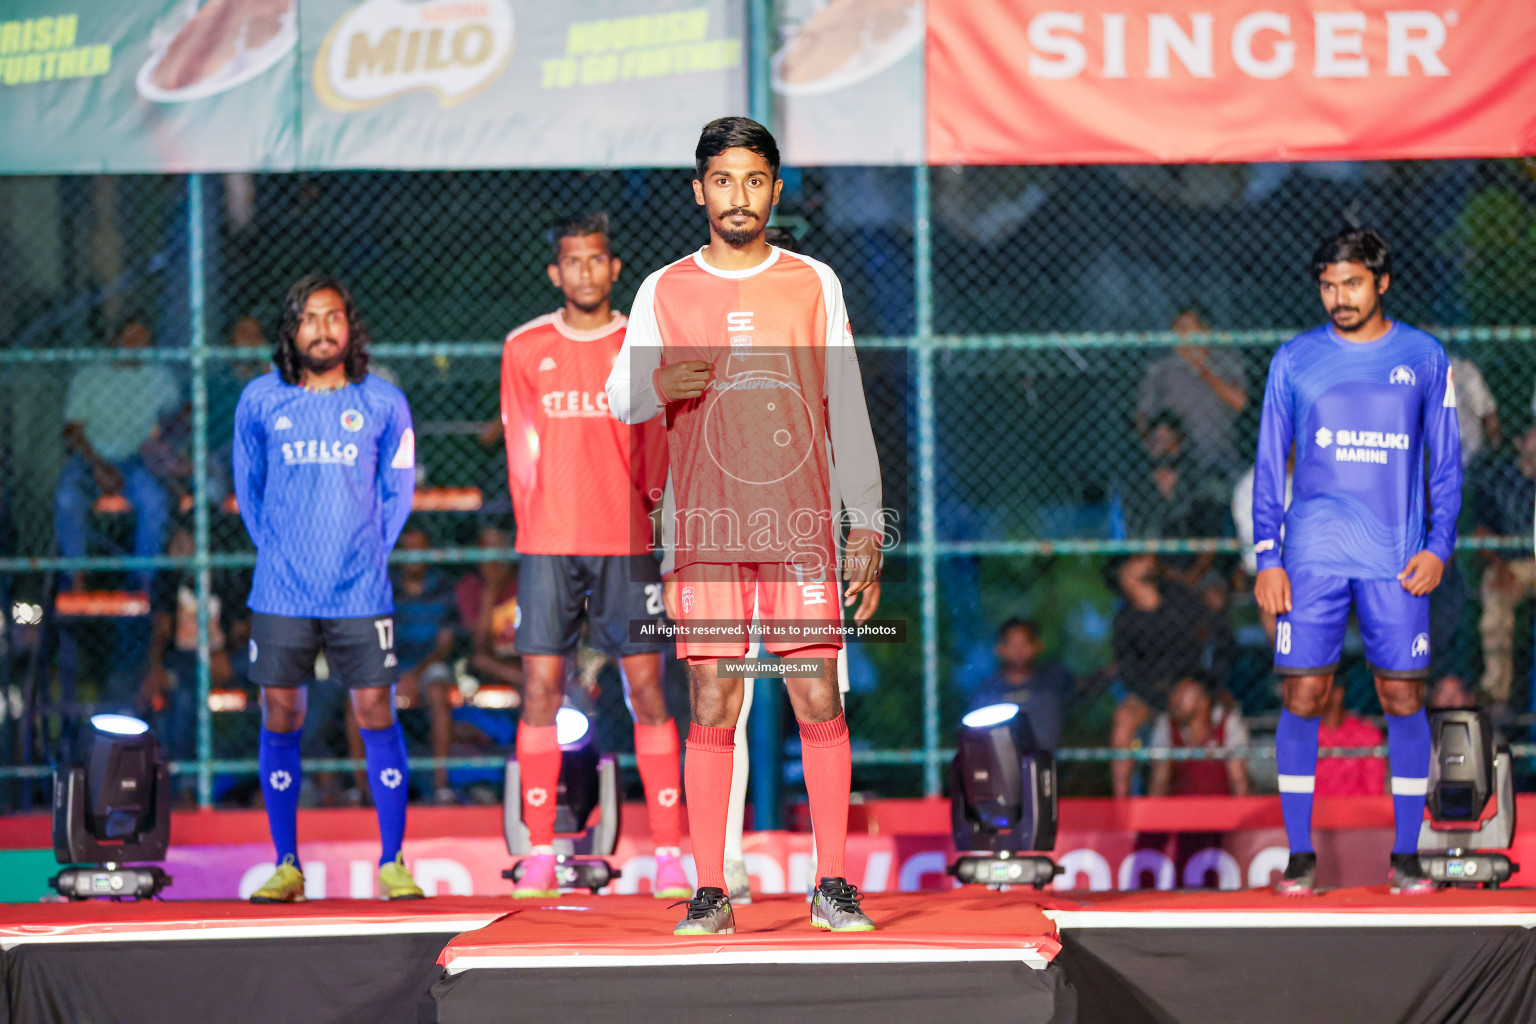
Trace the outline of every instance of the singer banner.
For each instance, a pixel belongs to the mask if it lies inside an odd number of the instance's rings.
[[[1166,163],[1517,156],[1536,152],[1536,5],[1499,0],[1455,0],[1435,6],[1392,0],[951,0],[930,0],[927,7],[927,156],[929,164]]]

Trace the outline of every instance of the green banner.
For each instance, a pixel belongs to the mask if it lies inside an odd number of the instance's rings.
[[[0,172],[13,173],[188,171],[292,168],[297,158],[298,22],[294,0],[60,0],[7,0],[0,8],[0,138]]]
[[[702,123],[746,108],[744,9],[739,0],[584,0],[580,3],[473,0],[6,0],[0,9],[0,173],[268,170],[351,168],[463,168],[687,165]]]
[[[448,0],[413,4],[403,0],[305,0],[301,35],[305,76],[303,162],[310,167],[465,168],[687,165],[700,127],[713,117],[745,111],[744,4],[722,0],[588,0],[578,3]]]

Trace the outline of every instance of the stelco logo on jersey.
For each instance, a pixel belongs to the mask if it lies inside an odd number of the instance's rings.
[[[360,450],[355,443],[312,439],[307,441],[286,442],[281,445],[284,463],[289,465],[306,464],[336,464],[354,466]]]
[[[1408,451],[1412,442],[1409,434],[1404,433],[1342,429],[1335,431],[1324,426],[1315,431],[1314,439],[1318,447],[1325,449],[1336,444],[1335,461],[1368,463],[1384,465],[1388,463],[1388,450]]]
[[[321,44],[314,69],[314,87],[319,99],[332,109],[349,112],[381,104],[413,91],[433,92],[442,108],[455,105],[478,93],[501,74],[511,58],[514,40],[513,15],[509,0],[432,0],[424,3],[407,0],[365,0],[340,17]]]
[[[594,391],[562,390],[542,394],[541,401],[547,417],[554,418],[592,417],[606,417],[609,413],[609,405],[606,391]]]

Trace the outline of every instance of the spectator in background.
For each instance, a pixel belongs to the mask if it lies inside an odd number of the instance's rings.
[[[159,555],[170,510],[166,488],[146,464],[146,454],[158,437],[161,418],[181,405],[181,390],[166,364],[132,357],[150,346],[152,335],[145,317],[130,315],[116,333],[112,344],[126,356],[119,361],[84,366],[74,374],[66,395],[63,433],[70,456],[62,471],[55,494],[56,546],[63,557],[83,557],[87,549],[88,516],[96,499],[103,494],[122,494],[131,504],[135,518],[133,555],[144,557]],[[129,577],[135,589],[148,590],[153,572],[140,569]],[[80,590],[84,584],[84,572],[74,572],[71,586]]]
[[[1507,553],[1489,550],[1481,553],[1486,562],[1481,585],[1482,607],[1480,625],[1484,670],[1480,689],[1494,705],[1507,705],[1513,682],[1513,648],[1516,608],[1536,592],[1536,561],[1528,556],[1508,557]],[[1536,508],[1536,425],[1513,439],[1512,450],[1484,458],[1472,475],[1473,535],[1531,539]]]
[[[518,582],[515,567],[507,561],[485,561],[477,564],[474,570],[459,581],[454,593],[461,629],[471,640],[471,652],[467,665],[468,671],[483,683],[515,687],[519,697],[523,680],[522,665],[515,646],[515,631],[518,614]],[[479,533],[478,544],[484,550],[511,550],[511,541],[505,531],[486,526]]]
[[[1497,403],[1477,366],[1469,359],[1462,357],[1451,357],[1450,362],[1456,393],[1462,464],[1464,468],[1471,466],[1476,457],[1485,450],[1492,452],[1497,451],[1502,443]]]
[[[1061,744],[1062,708],[1074,685],[1072,674],[1060,663],[1039,661],[1044,650],[1039,625],[1033,621],[1013,616],[998,629],[995,651],[998,669],[980,685],[979,692],[983,704],[1000,703],[1016,703],[1026,715],[1037,743],[1042,749],[1056,750]]]
[[[210,455],[210,497],[215,505],[222,503],[233,491],[232,455],[235,409],[244,385],[269,369],[271,347],[258,320],[248,313],[236,320],[230,331],[226,347],[240,353],[239,358],[211,361],[208,366],[208,448]]]
[[[1247,406],[1247,376],[1239,354],[1227,348],[1212,348],[1201,342],[1210,329],[1202,312],[1191,305],[1181,309],[1171,325],[1181,340],[1172,353],[1150,363],[1141,382],[1136,408],[1136,427],[1144,442],[1153,425],[1153,417],[1164,409],[1175,413],[1187,434],[1192,458],[1197,465],[1229,475],[1237,466],[1234,433],[1236,416]]]
[[[1209,692],[1196,678],[1186,677],[1175,684],[1170,694],[1168,710],[1158,716],[1153,728],[1150,747],[1179,749],[1200,748],[1221,750],[1244,747],[1248,742],[1248,730],[1235,704],[1214,703]],[[1240,757],[1223,760],[1156,760],[1151,767],[1148,792],[1152,796],[1185,795],[1217,795],[1246,796],[1251,791],[1245,762]]]
[[[198,612],[197,594],[192,580],[181,570],[163,570],[155,574],[151,589],[151,634],[139,697],[140,710],[146,714],[171,760],[189,760],[196,757]],[[222,605],[220,594],[210,593],[208,603],[210,678],[213,687],[223,687],[231,681],[232,673],[221,617]],[[172,557],[188,558],[196,551],[192,534],[183,528],[174,531],[167,550]],[[190,792],[185,785],[177,785],[181,793]],[[179,783],[191,783],[185,777]]]
[[[1126,692],[1116,709],[1111,724],[1111,746],[1128,750],[1135,744],[1137,733],[1151,718],[1154,707],[1162,704],[1174,682],[1188,677],[1205,678],[1225,684],[1233,662],[1235,642],[1229,622],[1212,612],[1198,595],[1178,582],[1159,578],[1158,560],[1154,554],[1137,554],[1110,565],[1110,576],[1124,600],[1113,621],[1112,632],[1118,677]],[[1129,761],[1114,761],[1111,766],[1114,796],[1129,796],[1134,765]]]
[[[1177,413],[1164,408],[1153,417],[1143,437],[1144,459],[1126,489],[1124,504],[1127,536],[1139,539],[1174,539],[1219,537],[1230,533],[1225,505],[1225,487],[1209,468],[1202,468],[1190,453],[1184,426]],[[1214,562],[1214,552],[1173,557],[1164,564],[1166,573],[1187,586],[1194,586]]]
[[[1383,795],[1387,764],[1383,758],[1320,756],[1315,770],[1314,796]],[[1345,709],[1345,686],[1336,684],[1330,689],[1319,725],[1319,748],[1379,747],[1385,743],[1384,732],[1368,720]]]
[[[1257,555],[1254,549],[1253,497],[1255,468],[1251,465],[1234,486],[1231,507],[1231,512],[1241,546],[1240,556],[1243,568],[1250,580],[1257,576]],[[1294,444],[1286,459],[1285,480],[1285,505],[1288,510],[1292,498],[1295,456]],[[1260,608],[1259,617],[1270,643],[1274,643],[1276,617]]]
[[[1477,701],[1472,689],[1459,675],[1448,674],[1441,677],[1433,684],[1427,705],[1432,709],[1476,708]]]
[[[409,562],[399,566],[394,575],[394,648],[401,672],[396,687],[397,699],[408,707],[427,706],[433,749],[447,751],[452,725],[448,688],[457,684],[449,660],[455,639],[455,615],[457,608],[453,585],[439,569],[425,562]],[[432,544],[424,530],[408,527],[402,533],[396,548],[401,551],[426,551]],[[440,803],[454,803],[445,767],[434,768],[434,800]],[[361,758],[365,752],[353,717],[348,717],[348,739],[352,757]]]

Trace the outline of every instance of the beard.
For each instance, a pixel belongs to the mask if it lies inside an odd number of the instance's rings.
[[[751,242],[763,233],[765,226],[761,219],[753,212],[742,208],[733,208],[722,213],[715,223],[716,230],[722,240],[732,247],[740,248]],[[750,218],[752,222],[740,229],[731,228],[725,225],[726,219],[737,214],[744,214]]]
[[[329,372],[344,362],[347,353],[345,347],[339,347],[332,355],[324,357],[318,357],[311,355],[311,350],[306,350],[300,354],[300,365],[306,371],[312,374],[319,374]]]
[[[1351,332],[1359,329],[1374,317],[1379,307],[1379,301],[1366,308],[1362,308],[1350,306],[1335,306],[1328,311],[1330,318],[1337,329],[1344,332]]]
[[[577,309],[584,314],[592,314],[597,312],[603,308],[604,303],[608,301],[607,297],[589,302],[583,302],[572,299],[567,300]]]

